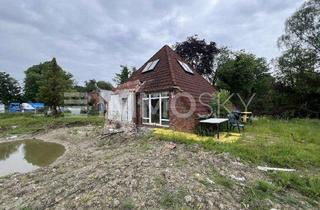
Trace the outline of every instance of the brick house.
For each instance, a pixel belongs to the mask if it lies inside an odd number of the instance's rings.
[[[176,53],[168,46],[166,45],[156,53],[143,65],[136,71],[132,75],[126,83],[120,85],[112,91],[108,115],[109,120],[126,122],[129,123],[134,123],[138,126],[146,125],[151,126],[169,127],[175,130],[184,131],[192,131],[197,123],[199,118],[210,114],[210,110],[208,105],[215,91],[211,84],[195,71]]]

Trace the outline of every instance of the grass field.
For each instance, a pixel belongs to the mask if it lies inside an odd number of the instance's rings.
[[[99,116],[93,116],[81,115],[77,116],[67,115],[63,117],[53,118],[55,117],[47,117],[38,115],[17,113],[18,114],[0,114],[0,137],[5,136],[19,134],[28,134],[43,130],[52,128],[56,128],[68,126],[78,126],[91,124],[94,125],[104,125],[104,118]]]
[[[208,141],[193,141],[177,135],[174,136],[162,134],[155,134],[155,136],[161,140],[171,141],[188,144],[199,144],[207,150],[221,152],[227,152],[256,167],[258,165],[273,167],[293,168],[298,172],[290,173],[269,172],[268,174],[273,183],[270,186],[262,181],[256,184],[248,191],[248,195],[256,195],[255,199],[260,199],[259,195],[270,195],[288,190],[294,190],[312,199],[320,200],[320,120],[309,119],[278,120],[267,118],[262,118],[246,126],[245,131],[240,139],[233,143],[224,143],[208,139]],[[261,188],[267,190],[259,192]]]

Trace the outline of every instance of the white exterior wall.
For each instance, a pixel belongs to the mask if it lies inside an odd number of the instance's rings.
[[[111,94],[109,105],[108,115],[108,119],[111,120],[125,122],[132,123],[135,116],[135,93],[127,90],[124,90],[117,94]]]

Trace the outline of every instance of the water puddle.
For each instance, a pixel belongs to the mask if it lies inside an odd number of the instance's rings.
[[[58,157],[64,154],[65,150],[64,146],[56,143],[45,142],[40,140],[24,140],[22,141],[16,141],[0,143],[0,176],[4,176],[16,172],[28,172],[41,167],[49,165],[55,161]]]

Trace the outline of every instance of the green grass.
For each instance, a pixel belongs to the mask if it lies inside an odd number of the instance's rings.
[[[189,208],[186,204],[184,198],[187,194],[186,190],[182,189],[178,189],[174,191],[170,191],[163,189],[160,196],[159,204],[166,209],[189,209]]]
[[[131,200],[125,199],[127,200],[122,201],[120,207],[121,210],[130,210],[135,209],[135,206],[133,201]]]
[[[247,196],[246,201],[253,203],[249,200],[259,199],[263,199],[263,196],[270,197],[276,192],[283,192],[287,190],[293,190],[307,197],[307,199],[315,200],[320,200],[320,124],[320,120],[310,119],[276,120],[269,118],[261,118],[251,124],[246,125],[245,132],[239,140],[233,143],[222,143],[215,141],[192,141],[176,134],[174,138],[160,134],[154,135],[157,139],[188,144],[198,144],[207,150],[219,152],[228,152],[236,157],[240,157],[242,161],[248,162],[254,167],[258,165],[266,165],[272,167],[296,168],[298,172],[288,173],[269,173],[267,174],[272,184],[261,182],[257,183],[253,186],[245,193]],[[213,177],[214,181],[228,188],[232,188],[232,183],[217,175]]]
[[[276,187],[269,183],[261,180],[259,180],[246,187],[245,193],[242,199],[243,204],[251,209],[269,209],[265,202],[266,199],[272,199],[274,196],[274,192],[275,194],[278,190]]]
[[[208,141],[202,142],[189,140],[184,138],[179,138],[178,134],[174,139],[166,136],[156,135],[158,139],[189,144],[198,144],[202,145],[204,149],[221,152],[228,152],[248,162],[256,164],[267,164],[268,166],[281,167],[286,167],[300,169],[305,169],[313,167],[318,168],[320,167],[320,120],[302,119],[297,119],[288,121],[284,120],[276,120],[265,118],[257,120],[251,125],[247,125],[245,132],[239,140],[233,143],[221,143],[214,141]]]
[[[54,128],[69,126],[78,126],[91,124],[94,125],[104,125],[104,118],[96,116],[67,116],[55,118],[29,114],[0,114],[0,136],[4,136],[18,134],[29,134],[38,131],[47,129]]]
[[[225,187],[230,189],[232,188],[234,184],[233,180],[232,180],[226,176],[221,175],[219,172],[214,169],[212,169],[212,176],[213,180],[216,184],[221,185]]]
[[[310,175],[302,175],[298,173],[290,173],[280,172],[276,173],[270,173],[269,175],[272,179],[274,184],[278,185],[283,190],[292,189],[297,191],[305,195],[310,198],[319,199],[320,197],[320,176]]]

